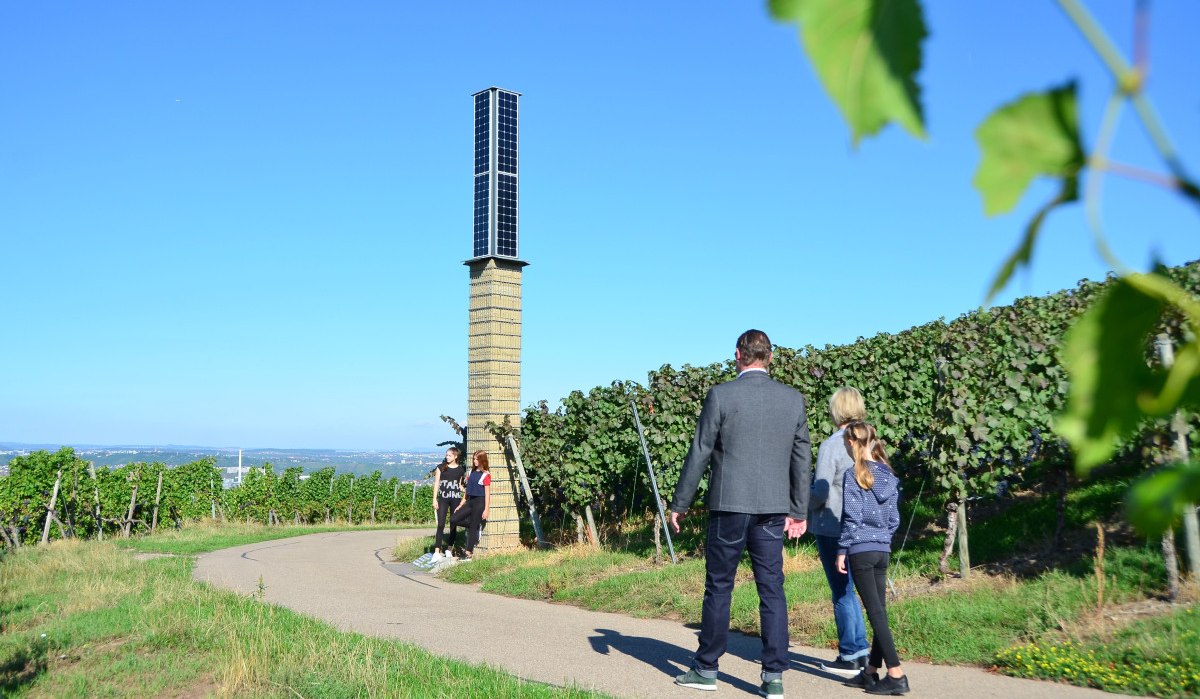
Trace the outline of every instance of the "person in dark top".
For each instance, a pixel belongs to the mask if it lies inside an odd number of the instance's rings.
[[[488,518],[490,505],[490,484],[491,480],[487,452],[480,450],[473,453],[473,468],[467,477],[465,490],[466,498],[462,500],[451,517],[452,525],[465,525],[467,529],[467,543],[463,560],[465,562],[472,560],[473,551],[480,537],[481,528]]]
[[[443,559],[454,560],[453,548],[458,526],[451,520],[448,535],[443,549],[443,534],[448,514],[452,513],[461,503],[465,470],[458,462],[460,453],[456,447],[450,447],[446,452],[443,462],[435,469],[433,493],[434,497],[433,505],[436,515],[437,527],[435,537],[435,547],[431,562],[436,563]]]
[[[847,450],[854,458],[854,468],[846,471],[843,484],[842,523],[836,562],[838,573],[847,574],[847,562],[852,579],[865,608],[873,633],[872,644],[867,667],[844,685],[865,688],[868,694],[899,695],[910,692],[907,677],[902,669],[888,622],[886,604],[888,568],[893,537],[899,526],[899,480],[891,468],[883,445],[878,438],[874,427],[862,421],[851,421],[843,430]],[[878,671],[886,661],[887,675],[879,680]]]
[[[709,475],[707,536],[705,540],[705,588],[698,648],[689,671],[675,678],[676,685],[706,691],[717,690],[718,662],[727,649],[732,595],[743,551],[748,551],[759,597],[760,624],[763,647],[760,694],[771,699],[783,698],[783,672],[790,666],[787,603],[784,590],[784,538],[798,538],[806,531],[811,477],[811,449],[805,398],[798,390],[770,379],[767,369],[773,356],[769,337],[760,330],[748,330],[739,337],[734,348],[738,378],[709,389],[671,503],[670,526],[679,533],[679,522],[693,502],[704,474]]]

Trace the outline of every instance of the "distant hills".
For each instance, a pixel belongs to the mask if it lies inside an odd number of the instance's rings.
[[[353,473],[357,475],[368,475],[377,470],[386,478],[398,477],[402,480],[421,480],[441,459],[443,452],[363,451],[310,449],[242,449],[242,467],[260,466],[267,461],[278,471],[294,466],[300,466],[308,473],[332,466],[338,473]],[[238,465],[238,449],[175,445],[157,446],[61,445],[0,442],[0,475],[7,472],[6,464],[14,457],[40,450],[56,451],[63,446],[72,446],[79,457],[96,465],[113,467],[136,462],[160,462],[172,466],[186,464],[208,456],[216,457],[218,467],[235,472]]]

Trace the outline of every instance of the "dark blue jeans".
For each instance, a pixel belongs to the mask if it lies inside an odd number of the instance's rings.
[[[852,576],[848,565],[846,574],[839,573],[836,568],[836,561],[838,546],[838,538],[819,535],[815,536],[819,558],[822,564],[831,590],[834,614],[838,637],[839,660],[851,660],[866,656],[869,652],[862,610],[854,590]]]
[[[729,630],[731,596],[737,569],[743,551],[748,549],[760,602],[761,637],[763,642],[762,670],[766,673],[782,673],[788,666],[788,631],[787,606],[783,586],[784,514],[761,515],[713,511],[709,515],[706,548],[706,576],[699,647],[693,665],[699,670],[716,671],[720,657],[726,652]]]

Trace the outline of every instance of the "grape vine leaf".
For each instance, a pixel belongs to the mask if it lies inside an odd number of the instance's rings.
[[[1063,339],[1062,361],[1071,379],[1065,412],[1060,416],[1055,429],[1074,449],[1078,469],[1084,473],[1112,456],[1118,439],[1133,432],[1143,417],[1138,401],[1140,396],[1156,393],[1160,383],[1145,361],[1145,348],[1147,340],[1166,307],[1164,300],[1146,294],[1125,278],[1121,278],[1079,318]]]
[[[897,122],[913,136],[925,137],[924,117],[916,75],[922,63],[921,43],[928,33],[917,0],[769,0],[770,11],[777,20],[798,24],[802,42],[822,83],[850,126],[855,146],[862,137],[877,134],[888,122]]]
[[[982,152],[981,161],[973,179],[973,184],[983,197],[985,212],[988,216],[1004,213],[1014,208],[1034,177],[1041,175],[1068,179],[1077,177],[1086,162],[1079,133],[1075,82],[1069,83],[1047,91],[1026,94],[994,111],[976,130],[975,135]]]

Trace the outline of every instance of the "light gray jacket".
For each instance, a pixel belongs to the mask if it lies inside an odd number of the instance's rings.
[[[807,519],[811,477],[811,449],[804,396],[795,389],[772,380],[764,371],[745,371],[735,380],[713,387],[707,394],[692,443],[684,463],[671,505],[671,511],[683,513],[691,504],[704,474],[711,467],[707,504],[709,510],[762,514],[786,514],[798,520]]]
[[[842,430],[840,428],[820,445],[818,452],[816,470],[811,492],[809,530],[812,534],[837,538],[841,532],[844,473],[854,467],[854,461],[846,449]]]

